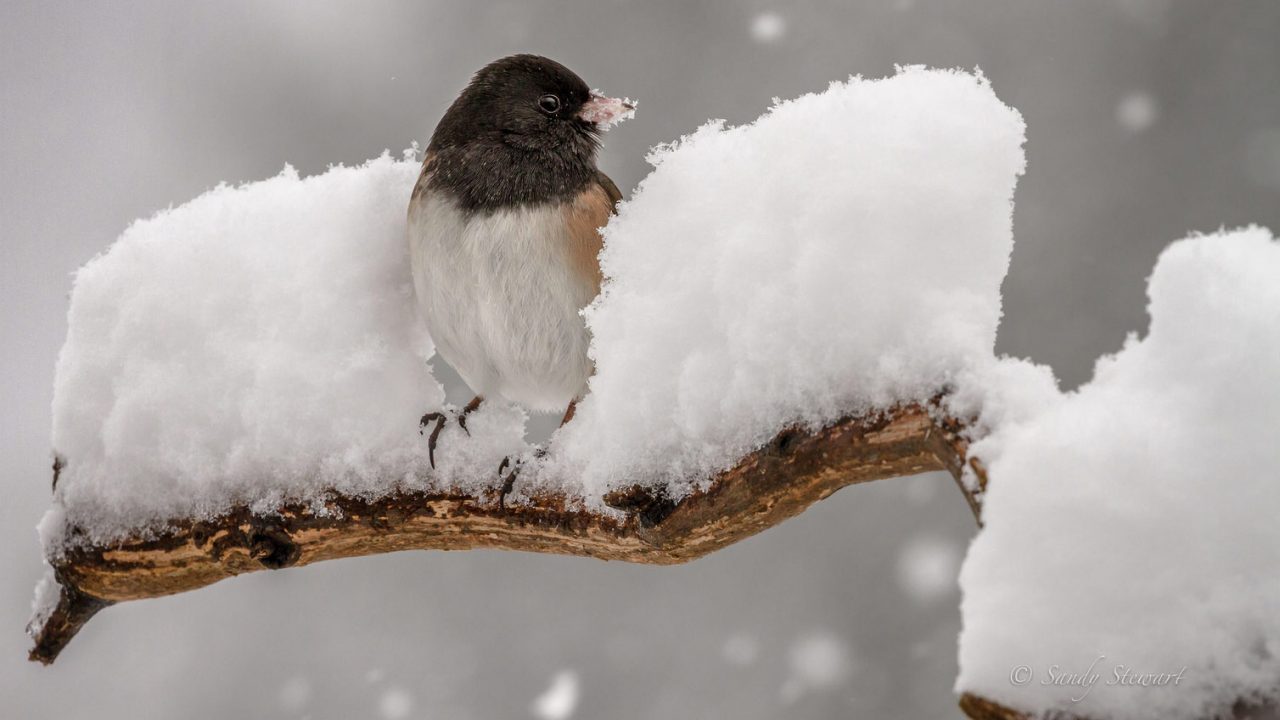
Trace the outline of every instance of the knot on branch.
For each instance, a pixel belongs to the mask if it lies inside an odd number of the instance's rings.
[[[642,528],[651,528],[657,526],[675,510],[676,502],[671,499],[664,488],[651,488],[639,485],[634,485],[629,487],[609,492],[602,497],[605,504],[628,514],[636,516]]]
[[[249,554],[266,568],[277,569],[288,567],[296,563],[300,556],[300,550],[287,533],[279,527],[271,526],[263,526],[252,529],[248,539]]]
[[[800,440],[803,439],[804,434],[799,428],[793,427],[781,432],[774,440],[772,444],[772,448],[777,455],[785,457],[791,454]]]

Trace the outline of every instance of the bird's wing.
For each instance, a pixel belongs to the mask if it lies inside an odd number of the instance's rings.
[[[435,157],[434,153],[428,152],[424,158],[421,170],[411,195],[410,206],[411,210],[420,202],[425,195],[430,181],[432,167]]]
[[[596,182],[589,185],[572,202],[565,205],[564,218],[566,224],[570,263],[576,272],[595,287],[597,293],[602,280],[598,256],[602,247],[601,229],[616,211],[617,203],[623,198],[616,185],[604,173],[597,171]]]
[[[610,214],[616,214],[617,210],[617,205],[622,199],[622,195],[616,185],[606,174],[601,171],[597,170],[597,181],[604,190],[611,203]]]

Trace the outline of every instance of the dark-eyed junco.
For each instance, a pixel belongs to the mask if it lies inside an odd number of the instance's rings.
[[[589,338],[580,311],[600,292],[601,278],[598,255],[603,243],[598,229],[607,222],[621,196],[615,184],[595,166],[601,131],[633,111],[630,103],[593,93],[580,77],[557,62],[536,55],[515,55],[498,60],[479,70],[436,126],[409,207],[408,221],[413,280],[418,301],[436,349],[477,395],[459,415],[459,423],[486,398],[501,397],[536,411],[564,411],[567,423],[593,369],[587,353]],[[435,441],[445,420],[443,413],[428,413],[422,426],[435,422],[430,441],[433,466]]]

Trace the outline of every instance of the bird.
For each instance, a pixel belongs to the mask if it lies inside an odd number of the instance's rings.
[[[467,416],[489,398],[500,398],[538,412],[563,411],[561,426],[570,421],[594,370],[588,351],[590,336],[581,312],[600,292],[602,275],[598,256],[603,242],[600,230],[616,212],[622,196],[615,183],[596,166],[603,131],[634,113],[634,103],[594,92],[579,76],[560,63],[539,55],[519,54],[495,60],[478,71],[440,119],[429,142],[408,209],[408,237],[414,292],[420,315],[439,353],[476,395],[455,417],[465,432]],[[428,412],[420,420],[420,431],[435,423],[428,441],[430,464],[434,467],[436,442],[447,417],[442,412]]]

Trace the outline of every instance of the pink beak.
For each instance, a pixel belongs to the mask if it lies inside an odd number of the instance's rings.
[[[582,106],[577,115],[579,119],[595,124],[602,129],[607,129],[613,125],[635,116],[635,103],[627,99],[612,98],[593,92],[591,96]]]

